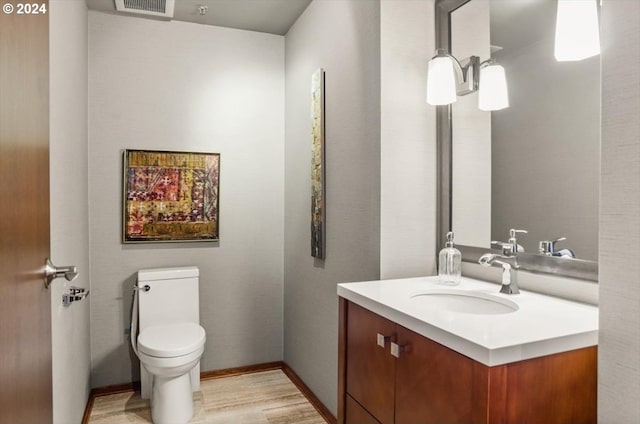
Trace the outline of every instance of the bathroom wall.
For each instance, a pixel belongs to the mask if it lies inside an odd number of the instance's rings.
[[[382,0],[380,4],[381,122],[381,180],[380,277],[384,279],[429,275],[435,274],[436,239],[436,153],[435,108],[426,104],[426,68],[435,48],[435,33],[433,26],[425,23],[434,21],[434,6],[432,0],[421,1],[409,0]]]
[[[600,266],[600,302],[598,423],[637,423],[640,418],[640,190],[640,83],[640,70],[632,64],[640,63],[640,3],[633,1],[604,0],[602,7],[602,124],[602,145],[599,254]]]
[[[129,349],[128,333],[133,279],[137,270],[143,268],[195,265],[200,268],[200,320],[208,335],[201,366],[202,371],[282,360],[283,313],[284,37],[260,33],[178,22],[167,22],[89,12],[89,170],[91,262],[92,387],[128,382],[138,379],[138,363]],[[217,152],[221,154],[220,200],[220,242],[123,245],[121,241],[122,152],[124,148]]]
[[[50,58],[50,246],[52,262],[57,265],[76,265],[79,272],[77,279],[72,282],[57,278],[50,287],[51,298],[53,409],[53,422],[57,424],[77,423],[81,422],[89,392],[90,362],[89,299],[64,307],[61,302],[62,294],[72,285],[89,289],[90,274],[89,261],[87,119],[88,74],[87,63],[87,10],[85,2],[65,0],[49,0]]]
[[[335,284],[342,282],[378,279],[380,266],[380,12],[378,1],[349,0],[342,1],[314,0],[286,35],[285,221],[284,359],[333,413],[337,412],[337,353],[338,301]],[[325,68],[326,170],[326,260],[317,260],[310,256],[310,163],[311,159],[310,94],[311,75],[318,68]]]

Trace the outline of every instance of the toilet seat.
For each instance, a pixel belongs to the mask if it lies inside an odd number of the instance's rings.
[[[195,351],[188,354],[177,357],[160,357],[152,356],[139,352],[139,357],[141,364],[146,370],[154,375],[178,375],[189,371],[200,359],[204,351],[204,345]]]
[[[206,339],[204,329],[198,324],[186,322],[182,323],[150,326],[143,330],[138,336],[138,350],[146,356],[161,358],[170,358],[179,357],[191,354],[202,349]]]

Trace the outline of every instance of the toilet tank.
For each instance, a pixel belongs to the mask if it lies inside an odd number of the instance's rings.
[[[162,325],[183,322],[190,322],[199,324],[199,269],[195,267],[178,267],[174,268],[145,269],[139,270],[137,278],[139,288],[149,284],[150,291],[139,290],[139,327],[141,331],[151,325]]]

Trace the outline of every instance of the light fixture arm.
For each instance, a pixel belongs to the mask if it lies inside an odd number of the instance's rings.
[[[471,56],[460,61],[443,49],[436,49],[436,57],[441,57],[445,56],[452,59],[454,69],[456,73],[456,94],[459,96],[463,96],[469,94],[478,90],[479,84],[479,77],[480,61],[478,56]]]
[[[455,61],[454,68],[459,69],[459,78],[456,87],[457,96],[463,96],[469,94],[478,90],[479,84],[479,76],[480,62],[478,56],[470,56],[461,62]]]

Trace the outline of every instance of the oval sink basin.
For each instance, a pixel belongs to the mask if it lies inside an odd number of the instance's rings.
[[[409,296],[415,302],[420,302],[420,305],[426,308],[433,308],[444,309],[455,312],[471,314],[505,314],[514,312],[519,309],[518,305],[514,302],[508,299],[483,292],[443,288],[444,289],[434,289],[419,291]]]

